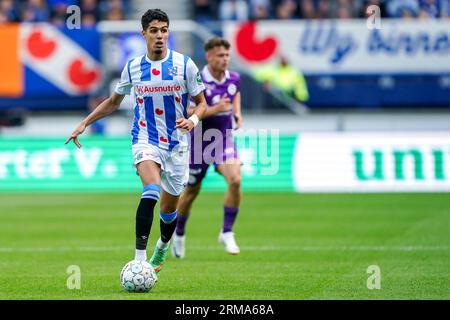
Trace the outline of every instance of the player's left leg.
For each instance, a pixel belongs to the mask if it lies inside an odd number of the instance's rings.
[[[184,190],[180,197],[177,210],[178,216],[176,229],[173,235],[172,247],[171,251],[174,258],[182,259],[185,255],[185,249],[186,239],[185,230],[187,221],[190,215],[192,204],[198,195],[201,187],[201,183],[197,183],[196,185],[188,185]]]
[[[235,240],[234,234],[232,230],[238,213],[241,199],[241,163],[239,159],[235,158],[229,158],[225,163],[217,165],[217,170],[225,179],[227,183],[227,189],[225,193],[224,204],[224,217],[222,229],[219,236],[219,241],[224,244],[226,251],[230,254],[238,254],[240,250]]]
[[[153,255],[150,259],[150,264],[152,265],[156,272],[159,272],[164,264],[168,253],[171,239],[177,224],[177,207],[180,195],[188,182],[189,172],[188,162],[185,158],[186,154],[182,152],[177,153],[173,152],[172,154],[167,156],[165,160],[165,167],[161,175],[160,219],[160,227],[161,235],[157,242]]]
[[[185,254],[186,240],[186,235],[185,233],[186,225],[191,213],[191,208],[194,201],[200,192],[202,182],[210,164],[202,163],[200,164],[190,164],[189,169],[189,175],[188,184],[181,195],[179,201],[177,210],[178,214],[176,231],[173,236],[172,249],[171,249],[173,257],[178,258],[184,258]],[[192,153],[191,158],[192,160]]]

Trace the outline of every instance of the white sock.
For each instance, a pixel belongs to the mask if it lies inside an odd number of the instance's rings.
[[[161,238],[159,238],[157,242],[157,247],[160,249],[164,249],[168,247],[170,243],[170,241],[167,243],[162,242]]]
[[[136,249],[135,252],[135,260],[142,261],[148,260],[147,259],[146,250],[140,250]]]

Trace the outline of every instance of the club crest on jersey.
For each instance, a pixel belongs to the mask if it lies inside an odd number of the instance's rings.
[[[177,76],[178,74],[178,67],[176,66],[172,66],[174,67],[169,67],[168,70],[168,74],[171,76]]]
[[[233,84],[229,84],[229,86],[227,88],[228,93],[231,95],[235,95],[237,91],[237,89],[236,85],[232,83]]]

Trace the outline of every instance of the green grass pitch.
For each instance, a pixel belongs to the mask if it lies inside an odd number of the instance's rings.
[[[450,299],[450,195],[443,194],[244,194],[241,211],[234,229],[242,253],[237,256],[228,256],[216,240],[222,221],[221,205],[223,196],[219,194],[202,193],[195,204],[187,229],[187,257],[182,260],[169,259],[159,276],[159,281],[151,292],[143,294],[125,292],[120,286],[119,275],[121,268],[134,257],[134,220],[139,194],[0,194],[0,299],[272,299]],[[78,265],[81,271],[81,289],[68,290],[66,283],[69,276],[66,269],[71,265]],[[381,289],[367,289],[368,269],[372,265],[379,266],[381,273]],[[149,244],[149,257],[159,232],[159,224],[156,213]]]

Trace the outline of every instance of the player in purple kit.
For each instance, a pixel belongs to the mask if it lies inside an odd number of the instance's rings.
[[[224,217],[222,229],[219,235],[219,240],[225,247],[225,252],[235,255],[241,251],[236,243],[232,230],[239,208],[241,197],[241,165],[232,133],[233,117],[236,123],[235,129],[239,129],[242,125],[240,85],[240,77],[238,73],[228,70],[230,55],[230,43],[224,39],[216,37],[206,42],[205,47],[207,64],[200,73],[206,89],[204,91],[208,106],[201,125],[191,132],[191,144],[190,175],[188,185],[182,193],[178,206],[178,218],[176,230],[173,236],[172,255],[177,258],[183,258],[185,254],[185,227],[190,214],[191,207],[201,188],[201,183],[210,164],[214,164],[216,170],[223,176],[227,183],[227,188],[224,201]]]

